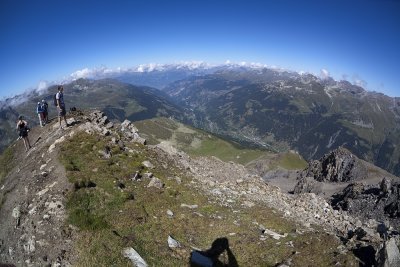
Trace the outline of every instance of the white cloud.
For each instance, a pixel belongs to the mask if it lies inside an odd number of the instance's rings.
[[[356,79],[352,82],[356,85],[364,88],[367,86],[367,82],[365,80],[357,79]]]
[[[352,80],[353,84],[361,87],[366,88],[368,84],[367,83],[364,79],[361,78],[358,74],[355,74],[352,76]]]
[[[322,79],[326,79],[330,77],[330,75],[329,71],[325,69],[321,69],[320,74],[320,76]]]
[[[139,72],[151,72],[155,70],[162,70],[164,66],[165,65],[155,63],[151,63],[149,64],[142,64],[137,67],[134,71]]]
[[[46,81],[40,81],[37,87],[37,91],[42,91],[48,88],[49,87],[49,83]]]
[[[85,69],[75,71],[75,72],[70,75],[70,77],[74,80],[82,78],[89,78],[90,75],[93,74],[93,70],[87,69],[89,68],[83,68]]]

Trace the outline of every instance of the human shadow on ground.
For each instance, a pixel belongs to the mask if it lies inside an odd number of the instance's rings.
[[[224,237],[222,238],[217,238],[212,244],[210,249],[203,251],[198,251],[196,250],[192,251],[190,259],[190,266],[193,267],[239,267],[236,259],[229,246],[228,238]],[[225,252],[226,250],[226,255],[220,256]],[[223,257],[223,260],[219,259]]]

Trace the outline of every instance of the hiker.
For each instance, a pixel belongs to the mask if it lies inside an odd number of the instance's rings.
[[[58,88],[58,92],[55,97],[57,109],[58,109],[59,123],[60,129],[64,129],[63,128],[61,125],[61,121],[63,116],[65,123],[67,128],[69,126],[66,120],[66,110],[63,95],[63,90],[64,90],[62,85],[59,85]]]
[[[19,139],[21,138],[23,139],[26,151],[28,151],[31,147],[28,136],[29,127],[28,129],[27,123],[24,119],[23,121],[23,116],[19,116],[17,124],[17,129],[19,132]]]
[[[44,117],[43,112],[43,108],[40,101],[39,103],[38,101],[37,106],[37,112],[39,119],[39,123],[42,128],[44,126],[43,115]]]
[[[43,114],[43,118],[45,123],[48,123],[49,122],[48,117],[48,104],[43,98],[41,105],[42,103]]]

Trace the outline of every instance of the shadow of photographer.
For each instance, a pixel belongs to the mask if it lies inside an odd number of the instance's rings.
[[[212,244],[210,249],[203,251],[192,251],[190,259],[190,266],[193,267],[237,267],[239,266],[235,257],[230,249],[228,239],[225,237],[221,238],[217,238]],[[226,255],[221,256],[226,250]],[[223,258],[223,260],[220,259]]]

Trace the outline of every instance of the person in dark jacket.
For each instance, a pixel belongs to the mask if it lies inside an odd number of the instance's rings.
[[[19,139],[23,139],[26,151],[28,151],[31,147],[30,142],[28,137],[28,133],[29,129],[26,121],[24,119],[23,121],[23,116],[19,116],[17,124],[17,129],[19,133]]]
[[[43,119],[44,123],[48,123],[49,119],[48,121],[48,104],[43,98],[41,105],[42,105],[43,113]]]

